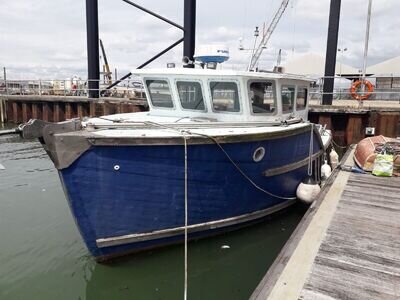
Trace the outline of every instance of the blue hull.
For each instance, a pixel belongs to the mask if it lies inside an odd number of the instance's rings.
[[[183,145],[143,146],[95,146],[87,151],[69,167],[60,171],[60,176],[73,214],[82,236],[91,254],[99,259],[177,242],[184,238],[181,231],[144,238],[140,237],[134,241],[128,239],[115,245],[99,245],[99,240],[111,240],[115,237],[121,237],[154,232],[159,232],[184,226],[184,149]],[[271,209],[284,207],[287,201],[269,196],[254,187],[235,167],[216,144],[188,145],[188,225],[204,224],[220,220],[231,220],[226,227],[249,221],[247,217],[235,222],[233,218]],[[307,174],[307,165],[303,165],[295,169],[279,175],[267,177],[262,174],[266,171],[301,161],[308,157],[310,133],[306,132],[292,136],[253,142],[221,144],[224,149],[238,166],[258,185],[271,193],[285,197],[294,197],[299,183]],[[224,229],[210,226],[205,229],[191,233],[191,237],[202,236]],[[266,151],[265,157],[259,162],[253,162],[253,153],[259,147],[264,147]],[[314,154],[322,150],[318,138],[314,136]]]

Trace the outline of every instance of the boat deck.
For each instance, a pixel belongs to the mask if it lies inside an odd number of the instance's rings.
[[[325,186],[319,198],[311,207],[253,294],[250,299],[400,299],[400,178],[381,178],[366,174],[357,174],[336,170]],[[353,151],[348,151],[345,165],[353,164]]]

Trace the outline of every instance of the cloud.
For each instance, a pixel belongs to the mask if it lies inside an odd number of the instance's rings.
[[[326,21],[329,14],[329,2],[331,1],[324,1],[304,0],[299,0],[295,3],[296,15],[301,19],[302,19],[313,22],[321,22]]]
[[[68,0],[38,0],[34,1],[22,0],[0,0],[0,66],[6,66],[9,71],[9,78],[15,77],[48,78],[63,76],[67,78],[76,75],[86,78],[86,40],[85,1],[72,2]],[[171,44],[182,36],[182,32],[174,27],[146,14],[122,1],[99,1],[99,18],[100,36],[104,43],[109,63],[112,69],[117,68],[120,75],[136,67]],[[249,59],[249,52],[238,50],[239,38],[243,36],[243,43],[246,48],[251,48],[254,40],[253,34],[255,25],[262,28],[264,21],[267,25],[282,1],[278,0],[242,0],[234,1],[222,0],[216,1],[202,0],[197,2],[197,44],[226,44],[230,49],[231,60],[224,64],[223,68],[244,69]],[[325,55],[330,1],[300,0],[291,0],[269,43],[260,60],[260,68],[272,68],[276,61],[278,51],[282,48],[282,59],[286,60],[296,54],[311,52]],[[397,16],[400,6],[400,1],[390,0],[373,1],[368,62],[372,64],[399,55],[400,40],[393,38],[400,27],[400,20]],[[343,62],[358,68],[362,65],[367,7],[365,0],[342,1],[341,19],[339,37],[339,46],[348,48],[347,52],[338,56]],[[156,12],[179,24],[183,24],[183,0],[135,0],[139,4]],[[181,63],[182,45],[178,45],[170,52],[151,64],[151,67],[165,66],[167,62]]]

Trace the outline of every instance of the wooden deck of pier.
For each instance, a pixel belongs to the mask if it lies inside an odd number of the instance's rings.
[[[380,178],[367,174],[357,174],[336,170],[323,190],[319,198],[311,207],[253,294],[251,299],[350,299],[400,299],[400,178]],[[352,164],[353,152],[346,153],[346,164]]]

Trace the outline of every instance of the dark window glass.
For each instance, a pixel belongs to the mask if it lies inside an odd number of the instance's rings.
[[[213,108],[215,111],[234,112],[239,112],[240,110],[238,87],[236,83],[232,82],[210,82],[210,87],[211,91]]]
[[[296,100],[296,110],[302,110],[306,108],[307,102],[307,88],[298,88]]]
[[[295,88],[291,86],[282,86],[281,92],[282,102],[282,112],[284,113],[288,113],[293,112],[294,101],[295,93]]]
[[[184,109],[197,110],[205,110],[204,100],[201,85],[199,82],[195,82],[177,81],[177,87],[179,96],[181,104]]]
[[[146,80],[147,87],[149,91],[150,95],[150,99],[154,107],[158,107],[171,108],[173,107],[173,104],[168,82],[165,80]]]
[[[274,113],[276,108],[276,98],[274,93],[273,84],[270,82],[252,82],[250,85],[250,96],[252,107],[253,113]]]

